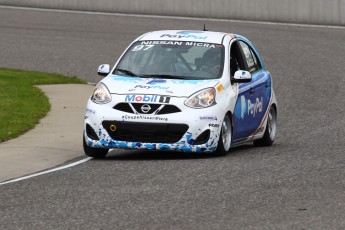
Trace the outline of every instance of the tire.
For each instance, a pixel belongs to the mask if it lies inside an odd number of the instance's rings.
[[[110,149],[98,148],[93,148],[87,145],[85,139],[84,135],[83,137],[83,146],[84,152],[87,156],[99,159],[104,158],[105,158],[109,150]]]
[[[216,150],[216,154],[220,156],[224,156],[227,155],[228,151],[230,150],[232,139],[232,126],[230,117],[227,113],[225,116],[221,125],[220,137],[218,143],[217,149]]]
[[[277,115],[276,110],[274,106],[273,105],[270,109],[268,116],[268,118],[266,128],[264,135],[261,139],[254,141],[254,145],[259,146],[272,146],[273,143],[276,135],[277,123]]]

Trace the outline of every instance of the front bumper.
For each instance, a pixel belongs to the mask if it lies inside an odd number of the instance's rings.
[[[179,112],[174,112],[160,115],[148,114],[137,114],[121,111],[114,109],[118,103],[111,103],[104,105],[95,104],[89,99],[85,113],[84,132],[85,140],[88,146],[96,148],[106,148],[111,149],[115,148],[126,149],[169,150],[173,151],[194,152],[214,152],[217,148],[222,120],[224,116],[225,112],[216,105],[208,108],[200,109],[194,109],[187,107],[183,104],[184,99],[180,98],[176,98],[171,102],[182,110]]]

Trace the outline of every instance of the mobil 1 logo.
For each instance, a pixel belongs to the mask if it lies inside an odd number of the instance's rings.
[[[126,95],[125,100],[125,102],[142,102],[151,103],[155,103],[159,102],[160,103],[164,103],[168,104],[170,101],[170,97],[166,96],[152,95]]]

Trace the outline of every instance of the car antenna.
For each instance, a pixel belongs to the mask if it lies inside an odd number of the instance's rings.
[[[206,28],[206,27],[205,23],[204,26],[203,31],[208,31]]]

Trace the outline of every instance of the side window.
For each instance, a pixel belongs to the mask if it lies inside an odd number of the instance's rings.
[[[248,67],[248,71],[251,73],[253,73],[261,69],[261,68],[258,62],[257,58],[254,53],[254,52],[247,44],[242,41],[239,42],[242,48],[243,53],[245,57],[246,62]]]
[[[258,70],[262,68],[261,67],[259,63],[258,64],[258,60],[253,50],[251,49],[250,49],[254,62],[258,69]]]
[[[230,71],[231,77],[233,77],[236,71],[239,70],[245,70],[246,68],[245,61],[242,56],[241,51],[241,49],[239,43],[236,41],[234,41],[231,46],[230,49]]]

